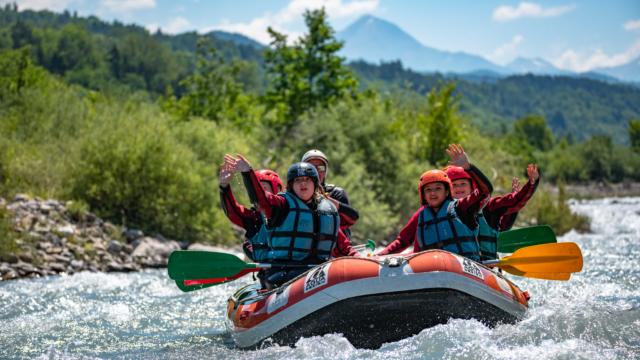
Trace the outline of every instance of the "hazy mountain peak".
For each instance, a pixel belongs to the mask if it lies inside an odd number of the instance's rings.
[[[481,57],[462,52],[447,52],[425,46],[396,25],[386,20],[370,15],[364,15],[343,30],[337,33],[337,37],[346,43],[341,54],[352,60],[363,60],[375,63],[383,61],[401,60],[406,67],[419,71],[442,72],[468,72],[476,70],[487,70],[500,71],[500,68]]]

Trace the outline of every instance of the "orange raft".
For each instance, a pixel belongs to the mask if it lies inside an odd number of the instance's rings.
[[[384,343],[396,341],[417,334],[423,329],[447,322],[449,318],[477,319],[490,326],[500,323],[513,323],[522,318],[528,307],[528,294],[498,273],[476,262],[445,251],[432,250],[414,254],[366,258],[350,257],[338,258],[318,266],[270,292],[260,292],[257,284],[246,285],[228,299],[227,324],[237,345],[242,348],[257,347],[265,340],[282,345],[294,345],[299,338],[340,332],[357,348],[378,348]]]

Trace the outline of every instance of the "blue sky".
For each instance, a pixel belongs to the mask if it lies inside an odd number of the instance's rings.
[[[576,71],[587,71],[593,68],[622,65],[640,57],[640,0],[584,1],[557,1],[433,0],[191,0],[179,1],[157,0],[17,0],[19,8],[77,11],[81,15],[95,15],[106,20],[115,20],[142,25],[152,30],[160,28],[165,32],[176,33],[195,30],[203,33],[214,29],[241,33],[264,43],[269,42],[265,27],[270,26],[294,37],[306,31],[301,15],[305,9],[325,6],[331,24],[338,32],[364,14],[370,14],[394,23],[425,45],[442,50],[467,52],[479,55],[502,65],[517,57],[542,58],[561,68]],[[0,0],[0,4],[14,1]]]

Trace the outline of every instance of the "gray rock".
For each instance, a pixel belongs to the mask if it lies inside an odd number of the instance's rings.
[[[0,264],[0,275],[6,273],[7,273],[12,270],[8,263],[3,263],[5,262],[1,263]]]
[[[122,250],[125,254],[132,254],[134,247],[130,244],[124,244]]]
[[[63,251],[63,247],[53,246],[48,248],[44,251],[48,254],[61,254]]]
[[[106,266],[106,270],[109,271],[113,271],[120,272],[124,271],[124,267],[120,264],[114,261],[110,261]]]
[[[70,263],[72,260],[73,259],[68,256],[62,255],[56,255],[58,254],[52,256],[52,258],[57,262],[66,264],[70,264]]]
[[[19,260],[17,255],[13,254],[5,254],[4,256],[3,254],[2,260],[6,262],[6,263],[13,264],[17,263]]]
[[[66,272],[67,270],[67,266],[66,264],[58,263],[52,263],[50,264],[49,265],[49,269],[57,273]]]
[[[14,265],[14,269],[16,269],[20,275],[26,275],[34,273],[40,273],[38,269],[32,265],[28,263],[22,262],[18,262],[18,263]]]
[[[65,237],[68,237],[75,234],[76,228],[74,225],[70,224],[66,224],[64,225],[56,227],[56,231],[60,234]]]
[[[119,253],[122,249],[123,247],[121,243],[115,240],[111,240],[109,243],[109,245],[107,251],[110,253],[115,254]]]
[[[4,280],[9,280],[18,279],[20,276],[17,271],[11,270],[10,271],[2,274],[1,279]]]
[[[16,194],[12,202],[25,202],[30,200],[30,198],[28,195],[24,194]]]
[[[143,237],[144,233],[140,230],[136,229],[128,229],[123,232],[123,235],[129,243],[133,242],[133,241]]]
[[[33,261],[33,255],[30,253],[32,252],[25,252],[18,255],[19,260],[26,263],[32,263]]]
[[[155,255],[159,255],[162,257],[166,258],[174,251],[180,249],[179,244],[175,241],[160,241],[156,239],[148,237],[143,237],[140,241],[139,245],[136,247],[131,255],[134,257],[151,257]]]

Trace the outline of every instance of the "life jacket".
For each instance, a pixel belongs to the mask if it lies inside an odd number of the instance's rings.
[[[488,224],[484,215],[482,211],[480,211],[476,218],[479,225],[478,228],[478,233],[477,237],[480,248],[481,256],[481,260],[492,260],[498,258],[497,251],[497,242],[499,231],[493,228]]]
[[[455,206],[458,200],[446,199],[435,216],[432,208],[425,206],[419,216],[419,220],[417,234],[420,250],[441,249],[464,256],[476,261],[480,261],[480,249],[476,238],[477,230],[473,231],[460,220],[456,214]]]
[[[336,207],[332,202],[324,198],[319,203],[316,210],[312,210],[296,196],[288,192],[278,194],[286,198],[289,208],[288,214],[282,223],[274,228],[270,232],[268,260],[298,261],[312,263],[320,263],[329,259],[332,250],[336,243],[340,221]]]
[[[252,247],[252,253],[250,257],[254,261],[259,262],[268,260],[269,252],[269,243],[270,232],[267,228],[265,219],[263,214],[261,212],[259,215],[259,224],[255,224],[258,228],[257,232],[250,238],[248,240]]]

